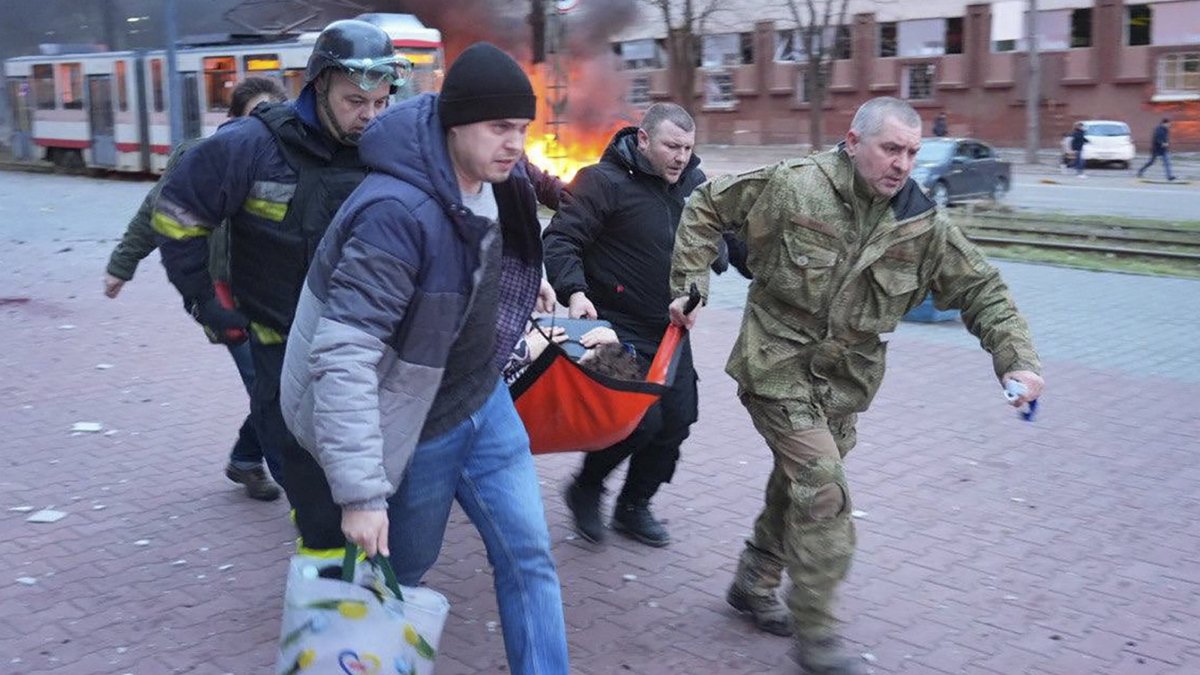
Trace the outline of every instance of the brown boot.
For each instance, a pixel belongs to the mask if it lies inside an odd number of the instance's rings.
[[[794,654],[795,660],[807,675],[866,675],[867,670],[859,657],[846,651],[838,638],[832,635],[818,637],[798,637]]]
[[[735,577],[727,593],[726,599],[729,605],[740,612],[749,614],[759,629],[780,636],[788,637],[793,634],[791,614],[779,599],[776,590],[779,583],[782,564],[775,562],[772,557],[748,546],[741,555]]]
[[[231,463],[225,468],[225,474],[229,480],[244,485],[248,496],[253,499],[263,501],[275,501],[280,495],[280,490],[271,480],[261,466],[250,469],[239,469]]]

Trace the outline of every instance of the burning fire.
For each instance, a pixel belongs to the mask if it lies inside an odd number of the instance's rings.
[[[538,119],[531,125],[526,144],[526,154],[531,162],[543,170],[569,183],[580,169],[598,162],[615,132],[624,127],[626,123],[613,118],[602,126],[586,125],[576,121],[578,116],[572,116],[568,113],[559,116],[559,125],[551,125],[553,97],[557,95],[548,88],[542,67],[535,67],[527,73],[538,97]],[[575,73],[572,73],[571,81],[575,81]]]
[[[572,135],[572,129],[566,129],[561,134],[569,138],[558,138],[552,133],[530,134],[527,140],[526,153],[531,162],[543,170],[560,178],[566,182],[570,182],[579,170],[598,161],[612,135],[586,137],[573,141],[568,137]]]

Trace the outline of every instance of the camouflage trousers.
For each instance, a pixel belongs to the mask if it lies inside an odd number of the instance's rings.
[[[842,460],[856,442],[856,415],[828,418],[806,401],[767,399],[744,392],[739,394],[757,429],[773,453],[774,465],[765,490],[765,505],[754,526],[753,538],[747,541],[738,567],[759,594],[773,594],[780,584],[782,571],[785,567],[792,583],[787,599],[797,636],[815,638],[832,634],[838,621],[832,612],[835,590],[848,573],[856,542],[849,491]]]

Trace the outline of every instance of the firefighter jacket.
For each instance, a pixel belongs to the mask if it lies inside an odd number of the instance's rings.
[[[840,149],[709,182],[694,192],[679,224],[671,274],[672,296],[681,297],[693,281],[707,298],[708,270],[723,232],[732,232],[747,245],[747,265],[753,274],[740,332],[725,369],[745,391],[765,398],[803,400],[828,417],[865,411],[882,381],[886,346],[879,336],[895,329],[904,314],[931,293],[939,309],[959,308],[965,325],[992,356],[996,377],[1015,370],[1041,371],[1028,328],[999,274],[957,227],[949,223],[912,179],[891,199],[873,197],[857,177],[847,153]]]
[[[152,224],[153,210],[162,186],[161,180],[150,189],[138,210],[128,224],[122,239],[113,250],[106,269],[107,273],[119,279],[131,281],[140,262],[158,247],[158,238]],[[224,222],[210,236],[209,271],[213,281],[228,281],[227,230]],[[186,152],[205,139],[197,138],[183,141],[170,153],[165,173],[172,171]]]
[[[178,288],[188,309],[212,296],[206,239],[221,221],[229,220],[230,283],[237,309],[251,321],[251,337],[266,344],[282,342],[290,327],[308,266],[322,237],[339,206],[366,175],[356,147],[338,143],[322,130],[316,116],[311,87],[294,103],[258,107],[252,115],[226,123],[212,138],[187,152],[176,169],[163,178],[163,186],[154,211],[153,224],[160,237],[160,252],[170,280]]]

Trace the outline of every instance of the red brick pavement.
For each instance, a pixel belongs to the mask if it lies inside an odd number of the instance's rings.
[[[1050,390],[1039,422],[1026,425],[1003,405],[984,353],[898,337],[891,352],[891,373],[872,411],[861,419],[859,444],[848,464],[861,547],[841,602],[847,639],[881,673],[1180,673],[1200,671],[1200,459],[1196,407],[1200,386],[1050,362]],[[246,400],[224,351],[210,347],[181,311],[156,262],[149,262],[116,302],[101,298],[97,278],[110,243],[78,243],[62,254],[49,245],[7,246],[0,274],[3,297],[29,297],[28,303],[0,305],[0,430],[0,557],[9,576],[0,579],[0,673],[265,673],[273,662],[284,571],[292,536],[283,505],[251,502],[220,473]],[[723,594],[760,502],[770,461],[721,369],[739,319],[736,311],[708,309],[695,335],[702,409],[675,480],[656,501],[657,514],[668,519],[675,544],[658,551],[614,537],[602,548],[573,539],[558,489],[579,460],[575,455],[538,459],[563,587],[574,673],[793,673],[786,640],[757,633],[724,605]],[[504,671],[503,649],[483,546],[457,509],[439,563],[426,579],[453,603],[438,669],[444,674]],[[53,507],[69,514],[56,524],[30,524],[18,506]],[[106,432],[72,435],[73,422],[101,421]]]

